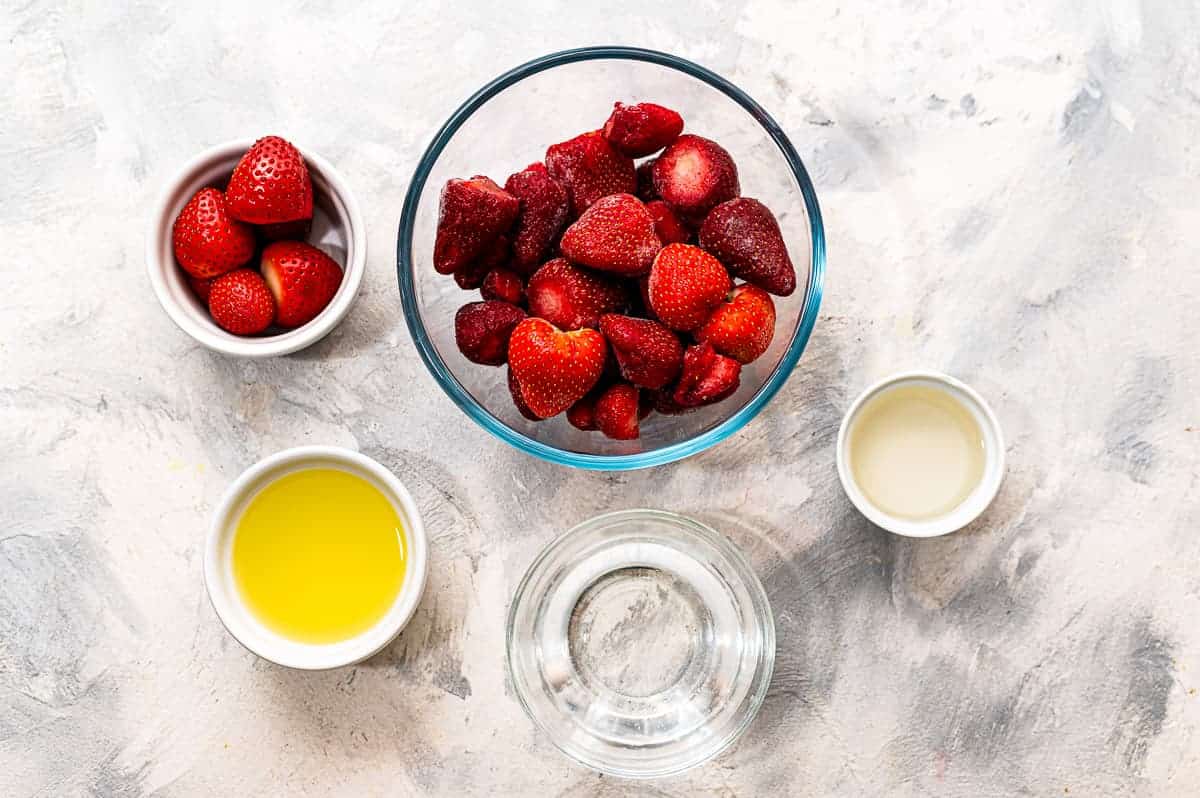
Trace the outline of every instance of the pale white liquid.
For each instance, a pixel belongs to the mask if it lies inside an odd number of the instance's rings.
[[[924,520],[946,514],[962,503],[982,480],[986,455],[984,438],[973,414],[952,394],[931,386],[916,384],[887,389],[866,402],[854,419],[848,432],[850,470],[859,489],[871,503],[889,515],[910,520]]]

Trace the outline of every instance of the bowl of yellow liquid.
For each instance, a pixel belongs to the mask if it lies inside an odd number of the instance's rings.
[[[949,376],[928,370],[898,374],[876,383],[859,396],[843,418],[837,442],[837,465],[842,486],[854,505],[873,523],[897,534],[913,537],[932,537],[954,532],[977,518],[993,500],[1002,481],[1005,459],[1003,436],[997,418],[984,399],[970,387]]]
[[[374,655],[394,639],[415,612],[425,584],[428,545],[416,505],[402,483],[386,468],[362,454],[338,447],[308,446],[286,450],[264,459],[245,471],[227,490],[217,510],[207,540],[204,567],[206,585],[216,613],[234,638],[256,655],[286,667],[317,670],[353,664]]]

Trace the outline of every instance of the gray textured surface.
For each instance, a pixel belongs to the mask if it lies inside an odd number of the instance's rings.
[[[0,791],[7,795],[686,795],[1181,795],[1200,791],[1200,512],[1197,501],[1200,176],[1200,17],[1193,2],[1056,3],[880,4],[866,11],[836,4],[662,3],[651,20],[631,1],[565,15],[543,2],[468,14],[445,5],[309,3],[261,20],[244,4],[170,12],[151,4],[8,4],[0,18],[0,221],[6,246],[0,336]],[[466,422],[423,371],[401,322],[391,260],[402,192],[426,136],[463,97],[499,70],[556,47],[616,40],[681,52],[725,74],[762,101],[791,133],[814,175],[828,221],[830,268],[823,316],[797,373],[765,415],[716,450],[678,465],[621,477],[569,472],[516,454]],[[689,775],[649,785],[627,785],[574,768],[537,735],[504,687],[501,628],[508,595],[534,553],[558,531],[599,511],[655,504],[709,521],[748,549],[776,605],[780,643],[776,683],[757,724],[733,751]],[[393,467],[416,495],[434,539],[430,587],[417,619],[386,653],[353,671],[293,674],[255,660],[226,636],[202,593],[199,553],[205,519],[226,483],[259,456],[305,441],[355,446]],[[270,131],[295,136],[330,158],[357,189],[370,229],[369,271],[359,302],[334,336],[300,356],[256,364],[223,359],[195,347],[158,309],[143,271],[143,218],[162,181],[190,155],[218,141]],[[831,447],[841,409],[861,386],[889,371],[916,365],[948,369],[991,398],[1010,438],[1008,480],[987,518],[962,535],[921,544],[893,539],[856,517],[837,486]]]

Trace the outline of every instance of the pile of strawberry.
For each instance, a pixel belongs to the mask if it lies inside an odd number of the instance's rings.
[[[237,164],[224,192],[212,187],[203,188],[192,197],[173,222],[172,239],[174,254],[194,292],[207,306],[214,321],[226,331],[240,335],[254,335],[265,331],[273,324],[283,328],[296,328],[314,319],[334,297],[343,277],[342,268],[324,252],[304,242],[312,227],[313,193],[309,171],[300,152],[284,139],[270,135],[255,142]],[[258,255],[259,270],[246,266]]]
[[[764,354],[774,336],[775,308],[771,295],[788,296],[795,290],[796,276],[775,217],[759,200],[741,197],[736,165],[727,151],[711,140],[683,133],[681,115],[657,104],[617,105],[603,128],[549,147],[544,160],[510,176],[502,188],[484,176],[449,180],[442,191],[433,267],[466,290],[479,289],[483,299],[460,307],[455,320],[456,344],[467,359],[486,366],[508,364],[508,382],[514,403],[525,417],[538,421],[565,412],[571,425],[622,440],[638,438],[640,421],[652,410],[672,415],[727,398],[738,389],[741,367]]]

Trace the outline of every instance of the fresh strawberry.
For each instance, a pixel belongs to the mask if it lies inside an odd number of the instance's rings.
[[[564,256],[576,263],[599,270],[611,272],[624,276],[635,276],[647,273],[661,245],[656,235],[654,220],[643,203],[631,194],[623,193],[604,197],[593,203],[564,233],[560,242],[560,248]]]
[[[551,175],[543,163],[535,162],[521,171],[511,175],[505,183],[504,190],[520,201],[520,209],[514,225],[512,249],[514,266],[523,276],[529,276],[541,264],[566,222],[570,211],[570,202],[566,188]]]
[[[655,321],[614,314],[606,314],[600,318],[600,330],[609,341],[619,366],[621,375],[630,382],[642,387],[653,389],[661,388],[674,380],[680,372],[683,354],[683,348],[678,338],[672,331]]]
[[[187,281],[192,290],[202,303],[206,305],[211,292],[212,284],[215,278],[205,279],[196,278],[190,275],[185,275]]]
[[[644,202],[648,203],[652,201],[660,198],[654,185],[652,172],[655,159],[644,161],[636,167],[636,196]]]
[[[605,138],[619,151],[631,157],[647,156],[671,144],[682,132],[684,124],[682,117],[676,111],[651,103],[628,105],[617,102],[603,129]]]
[[[778,224],[773,214],[764,204],[755,199],[742,197],[725,202],[717,206],[706,216],[700,229],[699,244],[720,259],[734,275],[773,294],[787,296],[793,293],[796,285],[796,275]]]
[[[514,305],[521,305],[524,301],[525,296],[523,280],[514,272],[505,268],[497,268],[490,271],[484,279],[480,290],[483,299],[504,301]]]
[[[274,322],[276,307],[271,292],[262,276],[252,269],[242,268],[220,276],[213,281],[208,301],[209,310],[215,322],[228,332],[239,335],[254,335],[267,329]]]
[[[682,374],[672,396],[674,403],[682,407],[695,407],[720,401],[735,392],[739,386],[741,365],[736,361],[717,353],[709,343],[705,342],[690,346],[684,354]]]
[[[745,364],[754,361],[766,351],[773,337],[776,315],[774,304],[769,294],[756,286],[746,284],[735,287],[726,302],[716,307],[705,324],[695,332],[696,341],[707,341],[719,352]]]
[[[237,164],[231,177],[226,192],[230,213],[241,221],[263,225],[311,218],[313,210],[313,193],[310,175],[302,155],[292,144],[277,136],[268,136],[256,141]]]
[[[656,235],[663,245],[674,243],[686,243],[691,237],[691,233],[683,224],[668,204],[661,200],[653,200],[645,206],[653,219]]]
[[[548,418],[566,410],[589,392],[602,376],[608,348],[602,335],[592,328],[563,332],[544,319],[528,318],[518,324],[509,343],[509,362],[526,404],[533,413],[542,418]]]
[[[482,255],[498,236],[508,230],[516,217],[520,204],[517,198],[506,192],[485,176],[476,176],[469,180],[452,179],[447,182],[441,194],[438,223],[434,249],[434,267],[440,274],[451,274]]]
[[[331,301],[341,283],[343,272],[336,262],[322,251],[303,242],[283,241],[268,245],[262,253],[261,271],[277,305],[277,324],[290,328],[301,326],[316,317]]]
[[[579,400],[566,411],[566,416],[569,423],[578,429],[585,431],[592,431],[597,429],[595,415],[595,391]]]
[[[599,131],[593,131],[547,148],[545,163],[551,175],[564,184],[570,195],[573,215],[578,217],[594,202],[602,197],[618,193],[633,193],[636,189],[635,169],[632,159],[614,149]]]
[[[569,330],[597,326],[601,314],[623,310],[627,306],[629,299],[625,288],[619,283],[605,277],[591,273],[572,264],[564,258],[557,258],[545,264],[530,278],[526,291],[530,315],[545,319],[560,329]]]
[[[718,260],[700,248],[686,244],[672,244],[663,248],[655,259],[649,276],[648,291],[650,305],[656,317],[670,328],[683,331],[693,330],[703,324],[712,310],[723,300],[730,289],[730,281],[727,272]]]
[[[487,274],[493,270],[506,264],[509,260],[511,252],[508,236],[501,234],[486,245],[484,250],[477,258],[462,266],[454,272],[454,278],[457,285],[464,290],[473,290],[481,287]]]
[[[208,279],[230,271],[250,261],[255,249],[253,229],[230,217],[225,196],[215,188],[203,188],[193,196],[175,219],[172,231],[172,241],[175,257],[186,273],[200,279]]]
[[[312,227],[312,217],[311,217],[291,221],[262,225],[257,228],[260,236],[264,241],[270,242],[274,241],[291,240],[301,241],[307,239]]]
[[[595,399],[594,414],[594,424],[607,437],[617,440],[631,440],[640,437],[639,424],[640,400],[638,388],[626,383],[616,383],[605,390]]]
[[[526,315],[522,309],[510,304],[494,300],[467,303],[457,311],[455,318],[455,337],[458,348],[469,361],[484,365],[501,365],[508,359],[511,336],[514,330]]]
[[[677,139],[655,160],[652,174],[655,187],[660,196],[682,214],[698,220],[715,206],[739,195],[740,190],[736,165],[727,151],[713,141],[698,136],[686,134]]]
[[[540,421],[543,420],[530,410],[523,397],[519,386],[510,367],[507,370],[507,384],[514,404],[523,417],[532,421]]]

